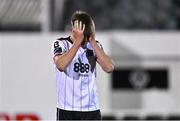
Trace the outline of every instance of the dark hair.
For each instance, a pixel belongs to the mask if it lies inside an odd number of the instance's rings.
[[[82,22],[82,24],[85,24],[85,28],[84,33],[85,39],[87,36],[87,40],[92,33],[92,28],[93,22],[91,21],[93,21],[90,15],[87,13],[83,11],[75,11],[72,16],[71,21],[73,25],[74,23],[74,21],[78,20]]]

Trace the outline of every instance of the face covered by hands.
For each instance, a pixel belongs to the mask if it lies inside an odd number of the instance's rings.
[[[82,41],[83,43],[84,37],[85,24],[82,24],[82,22],[77,20],[75,21],[74,22],[72,26],[72,33],[75,43],[78,43],[76,44],[81,45]]]

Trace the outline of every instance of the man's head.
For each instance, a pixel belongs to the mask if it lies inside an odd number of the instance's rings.
[[[85,39],[83,40],[88,40],[91,35],[94,34],[95,30],[94,26],[95,28],[93,20],[89,14],[83,11],[77,11],[73,13],[71,20],[72,26],[76,20],[81,21],[83,25],[84,24],[85,24],[84,37]]]

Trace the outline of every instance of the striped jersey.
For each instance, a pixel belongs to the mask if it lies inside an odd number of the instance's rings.
[[[96,77],[96,54],[92,47],[90,43],[86,43],[84,46],[79,48],[76,54],[71,62],[64,71],[59,71],[55,65],[56,64],[54,64],[56,76],[56,81],[57,101],[57,108],[64,109],[62,110],[79,111],[91,111],[98,110],[99,108],[97,93],[96,82],[95,83]],[[53,56],[60,55],[61,55],[69,51],[69,50],[72,46],[73,43],[69,36],[69,37],[65,38],[61,38],[54,41],[53,40],[52,48]],[[102,49],[102,47],[98,41],[97,44],[99,45]]]

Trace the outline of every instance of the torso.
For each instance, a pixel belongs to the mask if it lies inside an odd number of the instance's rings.
[[[56,67],[56,73],[57,93],[57,99],[58,97],[57,103],[57,107],[61,109],[67,110],[80,111],[91,111],[98,110],[99,108],[97,96],[96,81],[95,83],[96,75],[96,56],[94,51],[89,42],[87,44],[84,50],[81,46],[78,50],[75,56],[72,61],[69,65],[64,72],[60,72]],[[61,39],[55,41],[61,41],[61,42],[65,48],[64,48],[67,52],[72,46],[72,42],[69,37]]]

